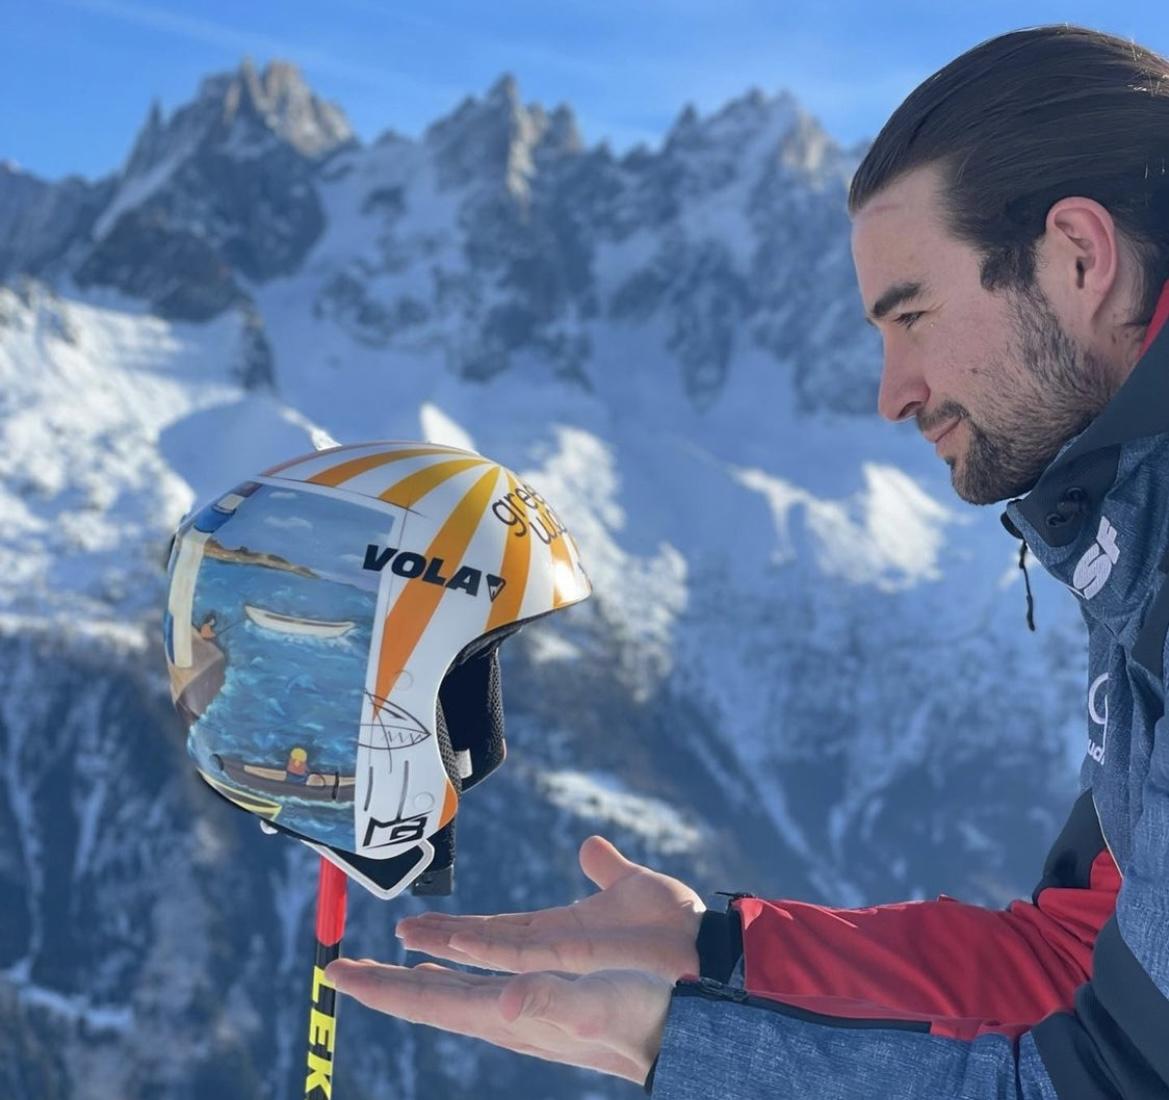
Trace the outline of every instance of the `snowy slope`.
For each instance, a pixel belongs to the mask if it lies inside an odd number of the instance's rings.
[[[996,905],[1029,890],[1070,797],[1081,744],[1084,659],[1077,608],[1059,586],[1035,575],[1040,633],[1027,634],[1016,547],[991,509],[971,510],[951,494],[947,471],[909,424],[890,427],[872,414],[880,350],[859,317],[842,203],[852,161],[789,96],[751,92],[706,118],[687,108],[658,146],[618,158],[581,140],[569,109],[525,105],[510,77],[466,101],[415,141],[392,135],[360,148],[337,109],[316,100],[287,66],[208,78],[193,102],[167,119],[153,111],[121,174],[90,193],[89,221],[56,250],[0,240],[14,274],[0,290],[0,637],[8,656],[0,694],[0,884],[21,903],[0,927],[0,1019],[20,1040],[16,1095],[281,1096],[295,1079],[311,860],[218,806],[189,776],[167,708],[155,640],[168,532],[194,503],[317,441],[423,437],[477,448],[531,477],[578,537],[596,598],[521,635],[507,647],[510,763],[466,805],[455,907],[484,911],[556,902],[583,890],[572,856],[581,837],[598,828],[704,889],[749,889],[853,905],[945,892]],[[354,1010],[346,1016],[350,1096],[620,1095],[620,1086],[390,1025]],[[386,910],[365,897],[355,902],[354,951],[394,958]],[[9,174],[0,184],[42,209],[52,195]]]

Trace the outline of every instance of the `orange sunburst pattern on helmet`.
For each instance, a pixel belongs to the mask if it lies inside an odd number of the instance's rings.
[[[492,604],[485,630],[489,631],[518,619],[527,585],[534,539],[528,532],[521,536],[514,534],[509,527],[505,536],[504,551],[499,573],[508,583]],[[509,471],[504,471],[507,479],[509,494],[514,500],[518,485],[516,479]]]
[[[537,495],[535,509],[543,533],[542,538],[552,559],[553,608],[557,609],[582,598],[581,587],[574,565],[573,555],[567,540],[569,536],[551,508],[542,497]]]
[[[407,583],[388,614],[384,623],[375,690],[377,699],[388,699],[399,675],[405,669],[418,642],[436,611],[445,589],[436,585]],[[500,474],[500,467],[492,465],[462,498],[428,546],[425,556],[431,560],[439,558],[453,568],[458,567],[486,511]]]
[[[444,801],[437,828],[441,828],[456,816],[459,799],[458,795],[448,777],[445,781]]]
[[[406,476],[378,495],[379,499],[408,509],[430,491],[455,476],[471,468],[489,464],[489,460],[479,457],[466,457],[436,462]]]
[[[588,597],[592,591],[592,585],[581,563],[581,555],[575,539],[567,530],[563,535],[564,542],[571,560],[571,571],[572,581],[565,594],[565,603],[573,603],[578,602]]]
[[[307,479],[308,483],[327,486],[336,487],[370,470],[399,461],[422,456],[444,456],[453,454],[466,455],[466,453],[437,445],[428,445],[417,447],[407,447],[374,453],[345,461],[315,474]]]
[[[553,598],[553,608],[558,608],[578,598],[578,587],[570,553],[563,533],[559,533],[551,540],[550,551],[554,561],[553,572],[554,593]],[[541,509],[547,520],[550,530],[555,530],[545,504]]]

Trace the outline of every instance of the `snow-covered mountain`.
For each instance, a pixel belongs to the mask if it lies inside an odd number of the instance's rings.
[[[158,631],[168,533],[193,503],[319,441],[422,437],[474,447],[525,473],[555,505],[579,542],[597,592],[592,600],[524,632],[505,647],[510,762],[463,807],[455,910],[492,911],[555,903],[586,891],[574,861],[579,839],[598,830],[705,891],[739,889],[852,906],[945,892],[996,906],[1029,891],[1070,800],[1082,741],[1084,656],[1077,608],[1057,584],[1036,575],[1039,633],[1027,633],[1016,549],[992,510],[972,510],[953,497],[946,469],[909,425],[888,426],[873,413],[880,358],[853,285],[843,196],[858,152],[842,150],[790,96],[751,92],[708,117],[686,108],[658,146],[621,155],[584,143],[569,108],[526,104],[509,76],[412,139],[389,132],[369,146],[287,64],[207,78],[193,101],[167,117],[152,109],[122,170],[107,180],[46,182],[0,166],[0,870],[0,1027],[18,1052],[0,1063],[8,1096],[277,1098],[295,1087],[300,1067],[314,859],[223,807],[191,774],[166,695]],[[338,1098],[634,1096],[637,1090],[384,1020],[346,1003],[340,1034]],[[421,903],[354,898],[350,951],[395,959],[392,920]]]

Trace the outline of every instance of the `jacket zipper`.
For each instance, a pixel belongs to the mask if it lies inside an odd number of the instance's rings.
[[[1121,869],[1118,861],[1108,841],[1103,825],[1099,809],[1095,800],[1094,788],[1091,793],[1091,800],[1096,816],[1101,835],[1107,850],[1112,858],[1118,873],[1123,881],[1124,875]]]
[[[730,1002],[818,1024],[854,1029],[886,1029],[928,1032],[931,1027],[928,1021],[905,1020],[893,1018],[853,1018],[822,1013],[787,1004],[772,999],[751,994],[743,989],[727,986],[710,978],[703,977],[696,979],[682,979],[675,984],[674,993],[678,996]]]

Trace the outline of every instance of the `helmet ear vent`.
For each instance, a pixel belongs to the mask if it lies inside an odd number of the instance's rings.
[[[442,691],[440,686],[440,692],[436,707],[436,719],[435,724],[442,761],[447,777],[457,792],[461,793],[463,785],[456,753],[451,741],[444,708]]]
[[[441,755],[448,779],[460,796],[498,767],[506,755],[498,645],[503,639],[517,630],[520,624],[509,624],[491,635],[481,637],[461,654],[441,682],[436,703],[435,726]],[[429,838],[435,854],[426,871],[410,886],[413,895],[442,896],[452,893],[457,816]]]
[[[500,665],[498,649],[496,644],[450,670],[440,685],[437,712],[452,749],[456,768],[461,760],[469,762],[469,773],[463,768],[456,788],[464,793],[501,765],[506,754]]]

